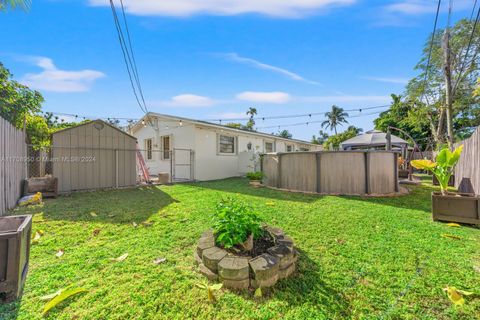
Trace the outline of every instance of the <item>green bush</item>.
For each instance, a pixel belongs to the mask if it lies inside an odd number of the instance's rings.
[[[250,180],[262,180],[262,179],[264,176],[263,172],[259,171],[255,172],[248,172],[246,175],[246,177]]]
[[[213,227],[216,238],[216,243],[226,248],[231,248],[246,241],[249,235],[252,234],[255,239],[262,235],[263,231],[261,224],[261,220],[256,212],[249,206],[241,202],[229,197],[220,201],[217,205],[214,217],[214,225]]]

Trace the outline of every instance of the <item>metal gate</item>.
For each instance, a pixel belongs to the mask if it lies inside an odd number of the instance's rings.
[[[170,167],[171,171],[171,178],[172,182],[189,181],[194,181],[194,151],[190,149],[184,149],[174,148],[171,152],[171,163]]]

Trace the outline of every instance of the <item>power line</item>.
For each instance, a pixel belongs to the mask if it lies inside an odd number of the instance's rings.
[[[480,6],[479,6],[475,20],[473,25],[471,34],[470,35],[469,40],[465,54],[463,58],[462,64],[453,88],[453,93],[456,90],[462,76],[462,72],[463,72],[466,65],[466,61],[472,44],[476,29],[480,16]],[[474,5],[470,19],[470,22],[472,22],[473,16],[477,1],[475,0]]]
[[[147,110],[146,105],[142,105],[138,96],[137,91],[138,90],[142,98],[144,93],[141,93],[141,88],[139,85],[140,82],[138,78],[138,74],[134,66],[127,46],[125,40],[121,26],[116,11],[115,5],[112,0],[110,0],[110,4],[119,41],[123,56],[126,67],[133,92],[136,100],[140,108],[144,113],[148,113],[148,108]],[[132,72],[136,83],[138,88],[135,87],[135,84],[132,78]]]
[[[421,101],[422,101],[425,95],[428,74],[430,67],[431,57],[433,49],[433,45],[436,31],[439,14],[441,4],[441,0],[438,0],[435,19],[434,21],[434,25],[431,38],[429,52],[427,60],[427,66],[426,64],[425,74],[423,82],[424,85],[422,94],[420,100]],[[427,101],[428,103],[428,99],[427,97]]]

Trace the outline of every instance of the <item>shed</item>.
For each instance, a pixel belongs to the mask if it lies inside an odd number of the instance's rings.
[[[96,120],[83,123],[76,126],[61,130],[52,134],[52,142],[51,159],[53,163],[53,176],[58,178],[58,192],[63,193],[73,191],[132,186],[136,185],[136,138],[121,130],[101,120]]]
[[[370,130],[365,133],[352,138],[345,141],[341,143],[341,149],[344,150],[374,149],[378,149],[381,148],[385,150],[387,143],[386,133],[378,130]],[[391,134],[391,144],[393,149],[397,148],[405,151],[408,146],[408,142],[404,140],[397,136]]]

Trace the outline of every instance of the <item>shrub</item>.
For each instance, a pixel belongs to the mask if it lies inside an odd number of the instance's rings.
[[[262,180],[262,179],[264,176],[263,172],[259,171],[255,171],[257,172],[248,172],[246,175],[246,177],[250,180]]]
[[[453,172],[455,166],[459,160],[461,153],[463,149],[463,145],[461,145],[452,152],[447,148],[442,149],[438,154],[436,158],[436,162],[431,161],[426,159],[422,160],[413,160],[411,163],[414,168],[430,171],[436,176],[440,186],[442,195],[444,195],[447,193],[448,183]]]
[[[220,201],[217,205],[214,217],[214,232],[216,236],[216,243],[226,248],[231,248],[246,241],[249,235],[252,234],[255,239],[262,235],[263,231],[261,224],[261,220],[256,212],[249,206],[232,198],[227,198]]]

